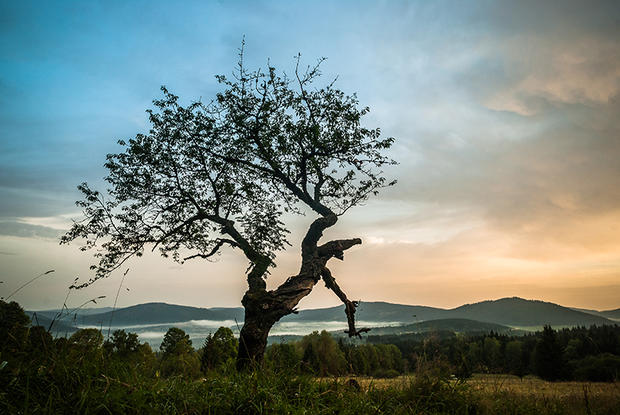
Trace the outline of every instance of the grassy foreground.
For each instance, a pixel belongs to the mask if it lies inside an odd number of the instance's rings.
[[[0,413],[86,413],[102,414],[143,413],[186,414],[273,414],[475,414],[620,414],[620,392],[618,383],[546,382],[534,378],[521,380],[515,377],[479,375],[463,383],[424,374],[387,380],[367,378],[318,378],[265,371],[246,374],[229,373],[212,373],[200,380],[190,380],[180,377],[138,377],[135,372],[115,368],[116,377],[101,373],[76,372],[65,368],[56,374],[54,368],[41,367],[38,372],[16,377],[4,384],[0,396]]]
[[[480,413],[488,413],[533,414],[537,413],[550,414],[620,414],[620,384],[616,382],[549,382],[533,376],[522,378],[512,375],[476,374],[465,382],[464,386],[476,403],[476,407]],[[402,376],[392,379],[376,379],[369,377],[353,377],[364,390],[399,388],[406,388],[410,382],[416,382],[412,376]]]

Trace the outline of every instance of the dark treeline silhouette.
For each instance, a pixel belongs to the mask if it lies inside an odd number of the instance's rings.
[[[458,377],[468,377],[473,373],[502,373],[523,376],[530,374],[536,375],[546,380],[569,380],[612,381],[620,379],[620,326],[616,325],[566,328],[557,331],[546,325],[542,331],[522,336],[513,336],[498,334],[493,332],[471,336],[457,335],[452,332],[437,332],[430,334],[383,336],[369,336],[368,342],[375,344],[389,343],[397,347],[405,360],[404,367],[414,368],[422,361],[430,361],[441,362]]]
[[[272,344],[267,348],[264,365],[273,370],[310,374],[319,376],[362,375],[377,377],[394,377],[400,374],[416,372],[420,367],[432,365],[435,370],[466,379],[473,373],[501,373],[522,376],[533,374],[547,380],[617,381],[620,377],[620,325],[607,325],[555,330],[547,325],[542,332],[521,336],[509,336],[492,332],[468,336],[446,331],[420,334],[368,336],[365,343],[341,338],[337,340],[327,332],[314,332],[295,342]],[[80,329],[69,337],[54,338],[42,326],[32,326],[28,317],[17,303],[0,303],[0,348],[1,374],[49,368],[64,362],[94,375],[104,367],[132,367],[146,376],[184,376],[190,378],[198,378],[212,371],[232,371],[239,344],[229,328],[222,327],[208,337],[197,351],[188,336],[183,330],[173,327],[168,330],[158,351],[154,352],[148,344],[139,342],[137,334],[117,330],[106,340],[99,329]]]

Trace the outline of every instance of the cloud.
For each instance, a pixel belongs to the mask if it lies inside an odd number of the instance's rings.
[[[446,226],[463,226],[464,221],[480,220],[515,240],[515,251],[526,251],[516,245],[535,247],[546,244],[580,249],[586,251],[620,249],[620,233],[617,225],[620,221],[620,188],[617,181],[620,176],[620,128],[615,120],[620,107],[616,98],[610,103],[589,107],[578,104],[567,104],[550,111],[543,120],[524,118],[523,124],[536,124],[529,135],[516,140],[489,138],[489,132],[497,128],[483,123],[469,129],[462,128],[459,132],[464,142],[457,148],[449,148],[450,135],[437,132],[423,140],[418,149],[423,155],[419,163],[402,166],[397,177],[406,177],[390,195],[403,203],[410,201],[418,205],[409,215],[413,226],[413,218],[426,215],[431,221],[442,211]],[[530,249],[530,254],[536,254],[536,249]]]
[[[41,238],[56,239],[60,237],[64,232],[61,230],[45,226],[37,225],[14,221],[0,221],[0,235],[9,236],[15,236],[27,238]]]

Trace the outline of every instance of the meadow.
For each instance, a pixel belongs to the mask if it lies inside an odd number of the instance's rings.
[[[325,332],[311,334],[297,343],[270,346],[262,363],[248,371],[238,372],[235,367],[236,340],[229,329],[223,327],[207,338],[203,346],[196,351],[187,335],[179,328],[169,330],[159,350],[154,352],[147,343],[139,343],[137,334],[117,330],[107,340],[98,329],[83,329],[68,337],[53,338],[45,328],[32,325],[17,303],[0,302],[0,413],[7,414],[314,414],[620,414],[620,390],[617,382],[546,381],[530,375],[521,377],[499,374],[476,374],[456,378],[453,366],[439,355],[419,354],[415,366],[402,371],[400,377],[396,369],[403,361],[395,345],[366,345],[352,348],[337,342]],[[377,360],[360,361],[374,374],[370,376],[350,376],[352,366],[346,367],[346,356],[377,356]]]

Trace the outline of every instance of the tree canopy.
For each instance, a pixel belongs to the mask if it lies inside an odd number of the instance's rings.
[[[273,323],[291,311],[321,277],[346,305],[351,335],[359,334],[352,319],[356,304],[348,300],[325,265],[330,258],[343,259],[343,251],[362,242],[359,238],[331,241],[318,246],[323,231],[337,222],[337,218],[383,187],[395,184],[384,177],[382,168],[395,162],[382,153],[393,144],[393,138],[382,138],[379,128],[366,128],[361,121],[370,109],[359,106],[357,96],[344,94],[331,83],[315,88],[322,61],[302,69],[298,55],[294,75],[290,77],[269,65],[267,70],[247,71],[241,50],[238,66],[231,77],[216,76],[223,89],[207,104],[199,100],[183,107],[177,97],[162,86],[163,97],[154,101],[155,108],[148,111],[151,127],[149,132],[119,143],[125,152],[107,155],[107,196],[84,183],[79,186],[85,197],[78,203],[85,215],[61,240],[66,243],[78,238],[85,238],[84,251],[95,247],[98,263],[93,265],[94,277],[79,288],[107,276],[133,256],[141,256],[147,248],[180,262],[198,258],[209,259],[226,247],[240,249],[250,263],[247,274],[248,290],[243,302],[247,320],[258,313],[268,316],[259,331],[265,335]],[[310,226],[302,243],[302,266],[300,272],[275,290],[267,292],[265,281],[270,267],[275,266],[275,254],[287,245],[287,228],[283,222],[283,213],[301,213],[309,208],[320,216]]]

